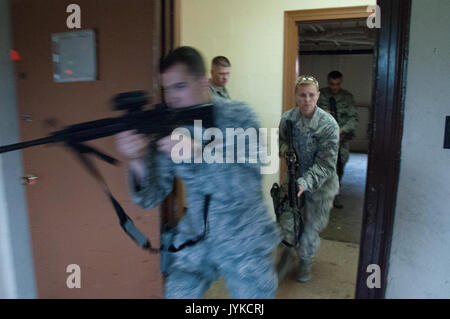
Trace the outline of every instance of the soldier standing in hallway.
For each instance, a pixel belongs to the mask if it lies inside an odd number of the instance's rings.
[[[296,80],[295,93],[296,106],[282,115],[279,128],[279,154],[283,159],[288,149],[287,132],[287,120],[292,121],[292,128],[293,146],[298,156],[295,161],[299,163],[299,168],[297,173],[298,197],[304,194],[304,228],[299,241],[293,248],[285,247],[277,268],[280,280],[293,264],[293,253],[297,253],[300,260],[300,267],[297,277],[297,281],[304,282],[311,280],[311,269],[312,259],[321,244],[319,234],[328,224],[329,214],[333,204],[333,200],[339,189],[338,177],[336,173],[336,166],[339,143],[339,126],[332,116],[317,106],[317,101],[320,95],[318,82],[313,76],[301,76]],[[291,221],[287,218],[279,220],[283,229],[292,229]],[[289,205],[284,205],[282,215],[289,216]]]
[[[353,137],[358,123],[358,114],[355,108],[353,95],[349,91],[342,89],[343,77],[342,73],[338,71],[333,71],[328,74],[328,87],[320,89],[320,96],[318,102],[318,106],[332,114],[338,123],[340,130],[340,138],[338,159],[337,166],[337,172],[340,183],[344,172],[344,168],[349,156],[350,141]],[[341,209],[343,207],[338,194],[334,201],[334,207]]]
[[[226,85],[230,77],[231,67],[231,63],[226,57],[222,56],[217,56],[212,60],[211,71],[210,86],[211,94],[219,96],[226,99],[231,99],[229,94],[226,88]]]

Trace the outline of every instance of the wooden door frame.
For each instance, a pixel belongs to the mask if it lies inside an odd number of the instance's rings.
[[[377,0],[381,13],[381,27],[378,31],[376,46],[374,53],[374,75],[372,99],[371,121],[369,127],[369,152],[360,248],[355,298],[385,298],[389,260],[397,193],[400,165],[400,160],[406,80],[411,4],[411,0]],[[362,18],[366,18],[372,13],[367,11],[367,6],[293,11],[285,11],[284,59],[283,66],[283,98],[282,111],[284,112],[295,105],[294,96],[296,73],[296,63],[298,55],[298,32],[297,23],[311,21]],[[368,276],[373,273],[367,270],[368,265],[379,265],[381,272],[381,288],[368,288],[367,283]]]
[[[296,64],[299,50],[298,37],[298,28],[297,24],[301,22],[343,19],[348,19],[367,18],[371,13],[367,11],[367,6],[357,6],[355,7],[327,8],[323,9],[303,10],[285,11],[284,16],[284,48],[283,71],[283,90],[282,111],[283,113],[295,105],[294,91],[295,85],[295,81],[297,76],[296,71]]]
[[[381,25],[377,37],[377,44],[374,56],[374,76],[372,96],[371,124],[369,128],[369,147],[367,177],[364,208],[356,292],[356,298],[385,298],[390,252],[396,204],[401,155],[401,145],[403,132],[404,106],[406,94],[407,69],[411,8],[411,0],[377,0],[381,11]],[[381,288],[367,288],[367,267],[371,264],[378,264],[381,269]]]

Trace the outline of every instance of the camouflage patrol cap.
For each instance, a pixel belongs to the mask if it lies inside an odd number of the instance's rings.
[[[300,75],[296,80],[295,85],[295,89],[296,91],[299,86],[308,85],[314,85],[319,91],[319,83],[317,80],[317,79],[310,75]]]

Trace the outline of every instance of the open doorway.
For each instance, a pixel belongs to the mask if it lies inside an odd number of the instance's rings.
[[[402,137],[403,117],[408,56],[410,16],[411,12],[411,1],[393,1],[377,0],[378,11],[383,13],[380,18],[380,27],[377,31],[376,42],[374,50],[374,70],[372,96],[372,110],[370,115],[368,163],[358,267],[355,298],[384,298],[388,277],[388,263],[393,229],[400,164],[400,150]],[[283,75],[283,113],[294,105],[294,82],[297,74],[296,63],[298,59],[298,32],[297,23],[329,20],[369,18],[368,7],[354,7],[306,10],[285,11]],[[376,287],[367,285],[373,268],[377,269],[380,280]]]
[[[321,245],[315,257],[312,273],[318,279],[299,286],[295,279],[295,268],[280,283],[280,298],[354,298],[364,203],[369,145],[368,131],[372,100],[373,64],[376,30],[367,28],[366,19],[340,19],[340,20],[305,22],[298,23],[298,44],[299,50],[297,68],[297,75],[312,75],[318,80],[323,98],[319,99],[319,106],[329,111],[328,99],[331,95],[337,102],[338,111],[335,115],[338,125],[352,131],[350,136],[341,135],[341,149],[338,160],[341,164],[342,169],[339,194],[336,198],[327,227],[320,233]],[[339,87],[330,91],[329,80],[339,83]],[[353,102],[345,98],[351,94]]]
[[[376,30],[367,28],[366,19],[347,19],[349,20],[317,21],[313,23],[299,23],[299,74],[311,74],[317,78],[321,88],[327,88],[328,74],[333,71],[338,71],[343,75],[342,88],[354,96],[354,106],[357,116],[357,122],[353,135],[348,141],[349,157],[345,164],[341,182],[340,201],[343,208],[333,208],[328,226],[322,234],[322,238],[344,242],[359,244],[360,238],[365,186],[367,171],[367,156],[369,148],[368,128],[372,102],[373,60]],[[339,119],[340,126],[349,122],[344,119]]]
[[[382,28],[377,30],[377,44],[374,51],[373,63],[374,73],[371,120],[368,134],[370,147],[368,157],[367,179],[364,202],[364,210],[361,233],[356,291],[355,298],[383,298],[387,280],[388,263],[398,181],[403,114],[405,79],[408,45],[410,1],[390,1],[378,0]],[[239,13],[252,11],[242,10],[242,3],[236,12],[231,4],[222,7],[221,16],[234,23],[213,23],[216,16],[211,17],[210,26],[215,25],[214,29],[208,29],[207,35],[203,34],[204,24],[192,25],[193,17],[200,22],[199,15],[188,7],[182,7],[182,26],[190,26],[182,30],[181,43],[195,45],[203,49],[209,57],[214,56],[219,47],[221,53],[232,55],[233,60],[241,62],[234,78],[238,79],[237,72],[244,68],[245,73],[239,81],[250,78],[255,80],[245,82],[244,88],[263,87],[270,75],[266,72],[264,79],[250,67],[258,63],[254,58],[262,56],[261,61],[269,61],[276,67],[275,61],[279,55],[275,39],[280,39],[280,35],[275,32],[276,28],[266,22],[277,15],[258,11],[253,21],[263,21],[254,33],[250,32],[251,27],[239,29],[239,33],[233,32],[237,30],[236,22],[241,21]],[[286,8],[282,11],[284,15],[284,44],[282,50],[282,114],[295,105],[293,93],[297,74],[296,65],[298,58],[298,23],[350,19],[367,19],[371,13],[366,5],[355,7],[348,7],[305,10]],[[367,286],[368,268],[374,265],[379,265],[381,281],[380,289],[373,289]],[[222,285],[216,285],[217,290],[206,295],[206,298],[227,298],[226,290],[222,281]],[[261,114],[267,117],[266,122],[270,125],[272,118],[278,118],[279,114],[267,113],[269,109],[263,109]],[[249,50],[249,42],[255,46],[254,51]],[[269,36],[260,42],[260,34]],[[259,51],[250,57],[245,53]],[[257,95],[254,100],[264,105]],[[219,34],[221,41],[213,41]],[[257,46],[258,42],[264,43],[264,47]],[[233,50],[223,51],[232,45]],[[237,51],[244,46],[246,51]],[[237,86],[235,91],[242,95]],[[280,176],[286,170],[282,167]],[[254,78],[249,76],[255,72]],[[248,97],[255,98],[250,93]],[[210,17],[209,13],[205,19]]]

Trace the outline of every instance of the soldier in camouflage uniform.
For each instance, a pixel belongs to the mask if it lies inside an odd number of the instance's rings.
[[[274,264],[274,250],[280,241],[279,229],[268,212],[263,199],[260,169],[260,165],[251,163],[205,163],[186,162],[175,163],[171,157],[171,150],[175,142],[168,136],[158,141],[157,146],[148,148],[149,140],[144,136],[128,132],[118,135],[117,143],[119,151],[129,158],[129,178],[134,201],[142,207],[147,209],[158,206],[172,190],[174,177],[180,178],[186,186],[188,208],[176,227],[170,233],[171,240],[170,244],[177,248],[191,240],[197,243],[185,247],[177,252],[162,251],[161,258],[169,262],[162,262],[162,272],[167,274],[165,282],[165,298],[201,298],[211,284],[222,275],[232,298],[273,298],[278,285]],[[195,49],[188,47],[174,49],[161,63],[160,69],[166,104],[174,108],[207,103],[214,104],[214,126],[222,131],[225,140],[225,128],[241,128],[245,130],[252,127],[258,130],[259,124],[255,115],[246,104],[210,95],[205,69],[201,56]],[[232,141],[224,140],[223,147],[223,155],[228,146]]]
[[[279,135],[280,157],[284,157],[288,147],[286,140],[287,135],[286,126],[286,120],[290,119],[293,124],[293,144],[298,156],[297,160],[300,164],[297,181],[299,188],[298,197],[303,193],[305,197],[304,218],[304,230],[299,243],[295,249],[300,259],[300,267],[297,279],[300,282],[307,282],[311,277],[311,267],[312,259],[320,245],[319,234],[327,225],[334,196],[338,193],[339,185],[336,169],[336,165],[339,142],[339,127],[332,116],[320,108],[316,104],[320,94],[317,80],[310,76],[301,76],[297,79],[295,92],[296,98],[296,107],[284,113],[280,122]],[[289,257],[291,249],[285,248],[278,269],[280,273],[293,262]],[[284,211],[283,216],[292,216]],[[289,229],[289,225],[284,225],[283,229]]]
[[[216,56],[212,61],[211,67],[211,71],[210,86],[211,94],[219,96],[226,99],[231,99],[226,87],[225,87],[228,81],[230,76],[231,64],[227,58],[223,56]]]
[[[338,162],[338,172],[339,182],[340,182],[344,173],[344,168],[349,156],[350,141],[354,135],[358,122],[358,114],[354,106],[354,100],[353,96],[349,91],[342,89],[343,75],[338,71],[333,71],[328,74],[328,87],[320,89],[320,96],[317,105],[328,112],[333,112],[330,108],[330,99],[334,99],[337,113],[336,115],[338,124],[340,128],[340,140]],[[334,203],[335,208],[343,208],[338,196],[336,196]]]

